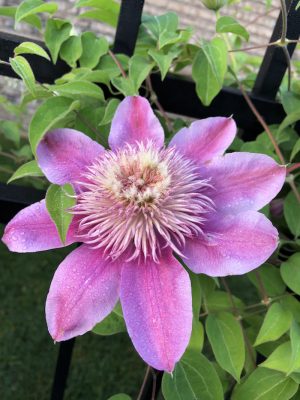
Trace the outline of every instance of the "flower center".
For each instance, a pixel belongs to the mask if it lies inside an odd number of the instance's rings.
[[[79,215],[80,219],[79,227],[82,241],[89,244],[95,248],[103,248],[108,257],[115,259],[125,252],[128,260],[143,257],[150,257],[158,263],[162,248],[169,246],[180,255],[180,249],[185,243],[185,239],[197,236],[203,233],[201,228],[205,219],[205,214],[213,209],[213,203],[205,193],[211,187],[208,181],[200,178],[197,166],[191,161],[180,155],[174,148],[158,149],[150,142],[146,145],[139,143],[134,146],[128,145],[123,149],[116,152],[108,151],[99,157],[83,176],[82,191],[77,197],[77,204],[73,209],[73,213]]]

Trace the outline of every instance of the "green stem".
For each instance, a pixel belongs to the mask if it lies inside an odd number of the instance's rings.
[[[285,43],[287,32],[287,12],[285,0],[280,0],[281,7],[282,21],[282,25],[281,42],[284,43]]]

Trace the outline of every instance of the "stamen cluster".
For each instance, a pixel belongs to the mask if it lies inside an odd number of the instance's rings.
[[[109,258],[114,259],[129,250],[128,260],[151,257],[157,263],[163,248],[169,246],[180,255],[180,249],[185,243],[185,239],[203,234],[201,227],[205,219],[205,214],[213,209],[213,201],[205,194],[210,186],[209,181],[200,177],[197,166],[180,154],[173,148],[165,148],[159,149],[150,142],[145,144],[128,145],[124,148],[115,152],[109,150],[100,156],[84,175],[81,183],[82,191],[78,196],[76,205],[72,212],[80,217],[79,229],[81,240],[95,248],[104,248],[104,252]]]

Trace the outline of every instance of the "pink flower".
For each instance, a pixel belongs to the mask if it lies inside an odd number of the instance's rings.
[[[285,168],[266,155],[247,153],[223,154],[236,135],[236,126],[231,118],[216,117],[197,121],[179,131],[171,141],[168,148],[164,148],[164,133],[147,100],[141,97],[127,97],[120,105],[113,120],[109,140],[111,150],[106,151],[102,146],[80,132],[70,129],[58,129],[48,133],[39,144],[37,151],[38,163],[49,181],[58,184],[72,183],[77,193],[77,204],[71,211],[74,215],[67,237],[67,245],[79,241],[84,243],[65,258],[55,273],[46,302],[46,319],[51,336],[58,342],[85,333],[109,314],[120,297],[128,332],[137,351],[148,364],[160,370],[172,371],[176,362],[180,359],[189,341],[192,323],[191,287],[188,274],[174,256],[173,251],[181,256],[193,272],[216,276],[245,273],[261,265],[277,247],[278,233],[267,218],[257,211],[277,195],[285,180]],[[6,228],[3,240],[12,252],[35,252],[63,246],[43,200],[26,208],[16,215]]]

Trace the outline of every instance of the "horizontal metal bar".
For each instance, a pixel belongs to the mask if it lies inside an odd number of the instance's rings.
[[[159,75],[152,75],[154,89],[160,102],[167,112],[183,115],[195,118],[201,118],[218,115],[223,116],[233,115],[239,127],[245,131],[245,138],[248,139],[254,138],[262,130],[260,125],[244,100],[240,91],[232,88],[223,88],[218,95],[208,107],[203,106],[196,94],[194,82],[190,78],[186,78],[176,75],[168,75],[162,83]],[[28,56],[28,60],[38,81],[43,82],[51,83],[57,78],[67,72],[69,68],[63,61],[59,60],[55,66],[48,61],[36,56]],[[263,116],[268,124],[278,123],[284,118],[285,114],[281,105],[275,101],[252,95],[251,98],[255,105]],[[23,41],[29,39],[18,36],[0,32],[0,58],[6,60],[13,55],[13,49]],[[0,65],[0,75],[16,76],[7,66]],[[106,89],[106,94],[109,95]]]
[[[211,116],[229,116],[233,115],[238,127],[244,131],[242,136],[244,140],[254,140],[257,135],[264,130],[248,106],[242,94],[238,89],[230,88],[223,88],[208,107],[202,105],[196,93],[195,84],[192,79],[169,75],[162,83],[158,75],[152,75],[153,87],[163,108],[167,111],[177,114],[197,118],[205,118]],[[252,101],[265,120],[267,124],[279,124],[286,115],[281,104],[273,100],[266,99],[249,94]]]
[[[35,202],[39,201],[45,197],[45,192],[40,190],[35,189],[31,187],[25,187],[13,185],[7,185],[0,182],[0,223],[6,223],[19,211],[25,207]]]
[[[27,59],[31,66],[37,81],[41,83],[53,83],[57,79],[69,71],[70,67],[63,61],[59,59],[56,64],[54,64],[46,59],[35,55],[27,54],[22,55]],[[9,61],[9,58],[14,56],[14,49],[20,44],[25,41],[31,41],[40,45],[49,53],[43,42],[38,40],[9,33],[0,31],[0,60]],[[19,78],[9,66],[0,63],[0,75],[10,77]]]

